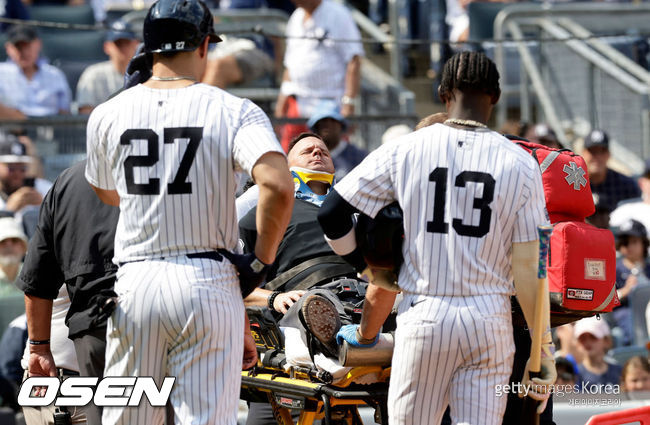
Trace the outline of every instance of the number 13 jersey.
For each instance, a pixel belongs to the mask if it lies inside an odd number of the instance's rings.
[[[220,89],[202,84],[194,84],[185,88],[171,89],[154,89],[139,85],[123,92],[94,109],[87,124],[87,156],[86,178],[93,186],[107,190],[116,190],[120,198],[120,216],[116,233],[114,262],[119,263],[201,252],[222,248],[234,250],[237,244],[238,232],[235,207],[236,168],[249,174],[260,157],[268,152],[282,152],[267,116],[251,101],[233,96]]]
[[[432,296],[469,296],[493,294],[512,294],[511,248],[513,242],[527,242],[537,239],[537,226],[548,222],[545,206],[541,175],[537,162],[525,151],[498,133],[485,129],[467,130],[436,124],[399,138],[377,149],[335,186],[335,190],[349,203],[373,218],[381,208],[397,199],[403,210],[405,237],[402,250],[404,261],[398,281],[401,288],[407,292]]]

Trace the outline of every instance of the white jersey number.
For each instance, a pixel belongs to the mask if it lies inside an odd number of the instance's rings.
[[[480,213],[479,225],[471,225],[463,224],[462,218],[453,218],[452,222],[452,226],[459,235],[480,238],[484,236],[489,232],[491,219],[492,210],[489,205],[493,201],[496,180],[488,173],[469,171],[463,171],[455,178],[455,187],[461,188],[465,187],[468,182],[474,182],[483,184],[482,196],[473,198],[473,209],[478,209]],[[429,174],[429,181],[436,183],[435,184],[433,221],[427,221],[427,232],[434,233],[448,233],[448,224],[444,220],[447,185],[448,168],[444,167],[439,167]]]
[[[130,145],[133,140],[147,140],[147,155],[132,155],[127,157],[124,162],[124,172],[128,194],[152,195],[160,193],[160,179],[151,177],[147,183],[134,183],[134,167],[151,167],[159,161],[159,137],[152,129],[129,129],[124,132],[120,139],[120,145]],[[171,195],[192,193],[192,183],[185,181],[187,177],[202,138],[203,127],[176,127],[176,128],[164,128],[163,139],[164,144],[172,144],[181,139],[189,139],[189,142],[180,162],[177,173],[172,182],[167,185],[167,192]]]

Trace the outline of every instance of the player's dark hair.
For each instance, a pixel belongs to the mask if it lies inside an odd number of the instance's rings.
[[[440,91],[440,97],[453,98],[453,90],[457,89],[464,92],[481,92],[493,96],[500,96],[499,73],[494,63],[483,52],[474,52],[464,51],[455,54],[445,63],[441,78]]]
[[[301,133],[292,139],[289,144],[287,153],[289,153],[293,148],[299,141],[308,137],[314,137],[324,142],[323,138],[317,134],[310,132],[305,132]]]

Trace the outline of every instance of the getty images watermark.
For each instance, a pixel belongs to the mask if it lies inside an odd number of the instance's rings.
[[[619,384],[590,384],[584,382],[580,384],[555,385],[550,388],[550,392],[559,400],[567,395],[578,396],[573,398],[568,399],[569,404],[576,405],[616,405],[620,404],[620,398],[616,397],[622,392]],[[512,393],[527,396],[529,392],[544,392],[544,386],[536,385],[525,385],[521,383],[513,383],[515,384],[495,385],[495,392],[498,397]]]
[[[152,377],[106,377],[102,379],[95,377],[68,377],[62,382],[56,377],[32,377],[25,380],[22,385],[18,397],[18,403],[22,406],[48,406],[54,402],[54,406],[84,406],[93,401],[96,406],[139,406],[144,394],[151,406],[165,406],[168,400],[176,377],[165,377],[159,389]],[[44,396],[36,396],[34,390],[46,388]]]

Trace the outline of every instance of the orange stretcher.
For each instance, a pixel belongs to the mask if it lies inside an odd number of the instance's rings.
[[[363,425],[358,408],[365,405],[375,409],[374,420],[380,424],[388,425],[387,410],[388,380],[390,373],[390,367],[371,366],[357,367],[350,370],[345,377],[334,384],[330,374],[315,368],[293,367],[286,368],[284,362],[284,350],[282,334],[274,320],[260,309],[247,309],[251,323],[251,330],[258,348],[259,358],[258,365],[251,370],[242,372],[241,399],[253,402],[270,402],[276,421],[282,425],[294,425],[292,414],[298,416],[296,425],[311,425],[317,420],[322,420],[325,425],[343,424],[350,425]],[[375,383],[364,385],[356,384],[355,380],[367,374],[374,374],[377,378]]]

